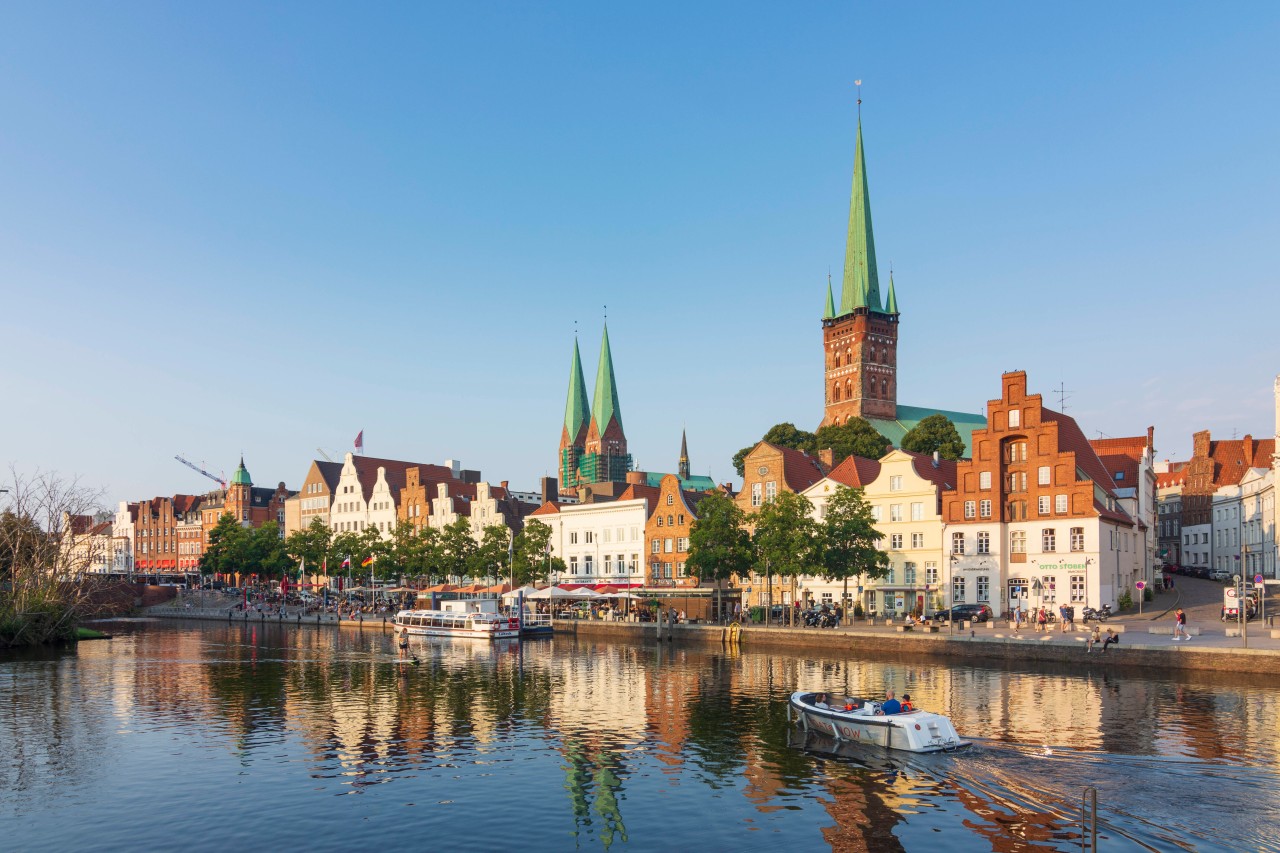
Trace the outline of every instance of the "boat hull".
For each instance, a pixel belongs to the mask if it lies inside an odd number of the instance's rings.
[[[487,613],[447,612],[442,611],[416,610],[398,612],[392,623],[397,633],[403,630],[412,636],[455,637],[489,640],[518,639],[521,633],[520,619]]]
[[[817,708],[812,703],[814,694],[805,692],[793,693],[789,701],[791,711],[799,723],[807,729],[842,741],[916,753],[946,752],[969,746],[971,742],[961,739],[948,717],[918,710],[881,717],[867,710],[847,712],[842,710]]]

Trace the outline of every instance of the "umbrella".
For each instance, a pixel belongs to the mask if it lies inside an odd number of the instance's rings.
[[[578,599],[592,599],[601,597],[601,595],[588,587],[580,587],[568,593],[567,597]]]
[[[582,597],[560,587],[554,586],[538,590],[526,597],[537,600],[558,599],[569,599]]]
[[[501,596],[503,600],[508,602],[516,600],[523,591],[525,599],[533,598],[535,593],[539,591],[532,585],[525,586],[505,593]]]

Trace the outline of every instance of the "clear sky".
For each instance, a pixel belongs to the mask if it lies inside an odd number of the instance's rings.
[[[892,262],[901,312],[899,402],[978,412],[999,390],[1002,370],[1023,369],[1048,402],[1065,383],[1068,410],[1090,437],[1140,434],[1154,424],[1159,458],[1185,458],[1193,430],[1271,435],[1278,342],[1280,5],[1273,3],[552,4],[0,3],[0,462],[79,475],[114,500],[203,490],[212,485],[172,461],[177,452],[229,474],[242,451],[255,482],[298,486],[317,447],[344,452],[363,428],[368,454],[427,462],[450,458],[523,489],[554,468],[576,320],[591,388],[606,303],[624,426],[639,467],[673,471],[684,426],[695,472],[734,478],[729,457],[779,420],[814,429],[822,411],[821,317],[827,273],[842,270],[855,132],[854,79],[862,79],[864,136],[882,287]]]

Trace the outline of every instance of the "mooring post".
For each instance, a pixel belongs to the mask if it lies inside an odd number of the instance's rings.
[[[1089,786],[1083,789],[1081,807],[1081,849],[1096,853],[1097,847],[1097,791],[1095,787]]]

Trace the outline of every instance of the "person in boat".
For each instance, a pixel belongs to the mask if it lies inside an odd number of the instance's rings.
[[[830,707],[827,701],[828,695],[825,693],[819,693],[814,695],[814,705],[816,708],[827,709]]]
[[[902,709],[901,703],[894,697],[894,690],[886,690],[885,700],[881,705],[880,713],[883,715],[890,715],[899,713]]]
[[[901,712],[908,712],[914,710],[911,700],[910,694],[904,693],[901,703]]]

